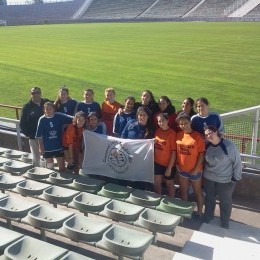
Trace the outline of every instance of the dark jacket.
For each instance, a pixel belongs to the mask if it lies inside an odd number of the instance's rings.
[[[43,108],[45,103],[49,101],[48,99],[41,99],[40,107],[31,100],[26,104],[24,106],[22,110],[20,122],[20,127],[22,131],[23,134],[27,137],[31,139],[35,139],[36,131],[38,123],[39,118],[43,115]]]

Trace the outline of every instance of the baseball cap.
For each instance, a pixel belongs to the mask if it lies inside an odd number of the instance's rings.
[[[33,87],[30,91],[30,93],[41,93],[41,89],[38,87]]]

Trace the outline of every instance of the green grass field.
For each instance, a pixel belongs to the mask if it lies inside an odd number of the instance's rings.
[[[177,109],[180,105],[180,101],[188,95],[195,99],[201,96],[207,97],[211,104],[212,109],[221,113],[258,105],[260,94],[260,30],[259,23],[205,23],[201,22],[187,23],[182,23],[162,22],[164,23],[104,23],[26,26],[10,27],[0,27],[0,88],[1,94],[0,103],[4,104],[22,106],[29,99],[29,89],[36,84],[42,88],[44,96],[55,100],[59,87],[64,84],[68,86],[72,97],[81,101],[84,88],[93,88],[95,92],[95,97],[98,102],[102,102],[104,89],[109,86],[115,87],[117,94],[117,98],[121,103],[127,95],[134,95],[138,101],[142,90],[149,89],[154,92],[156,99],[161,95],[167,95],[175,101]],[[0,109],[0,116],[15,118],[14,110]]]

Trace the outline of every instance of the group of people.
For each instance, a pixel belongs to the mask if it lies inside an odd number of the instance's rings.
[[[33,87],[30,91],[31,99],[22,109],[20,124],[21,130],[29,139],[29,143],[33,157],[33,165],[39,166],[41,155],[45,158],[47,168],[54,169],[54,163],[53,158],[56,158],[60,172],[64,171],[66,163],[68,169],[73,170],[77,175],[82,163],[84,150],[83,133],[85,129],[98,133],[128,139],[147,139],[154,138],[155,143],[154,150],[154,192],[162,194],[162,183],[165,182],[169,196],[174,197],[175,193],[175,188],[174,184],[178,178],[181,199],[188,200],[188,187],[192,185],[197,201],[198,215],[202,216],[204,201],[202,185],[206,194],[205,200],[204,221],[209,222],[214,216],[217,195],[220,202],[220,212],[221,226],[228,229],[232,206],[232,195],[236,181],[240,181],[242,169],[239,151],[231,141],[223,138],[224,128],[219,114],[209,111],[209,101],[203,97],[199,98],[195,101],[189,97],[184,99],[180,110],[176,110],[169,97],[161,96],[157,103],[152,92],[148,90],[142,91],[141,100],[137,102],[133,96],[127,96],[123,105],[116,101],[116,94],[113,88],[105,89],[105,100],[101,105],[94,100],[94,90],[86,89],[83,94],[84,101],[78,102],[70,97],[68,88],[64,87],[60,88],[57,99],[53,102],[41,97],[41,88]],[[197,113],[193,110],[195,105]]]

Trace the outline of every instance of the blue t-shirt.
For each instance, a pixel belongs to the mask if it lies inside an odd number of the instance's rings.
[[[76,100],[72,99],[69,100],[65,103],[61,103],[59,109],[56,111],[59,112],[69,115],[73,116],[75,112],[77,105],[78,104]]]
[[[115,115],[113,123],[113,133],[117,136],[121,136],[122,132],[124,129],[128,121],[129,121],[136,118],[136,116],[135,112],[128,113],[124,113],[124,112],[120,114],[118,113]]]
[[[99,122],[96,128],[94,129],[87,129],[89,130],[96,133],[101,134],[107,135],[105,134],[107,134],[107,130],[106,126],[104,122]]]
[[[127,139],[144,139],[144,138],[146,131],[146,127],[139,124],[137,119],[133,119],[129,121],[128,122],[125,127],[121,135],[122,138]]]
[[[207,126],[212,125],[216,127],[219,131],[220,133],[224,133],[224,129],[222,121],[218,113],[210,112],[207,117],[202,117],[198,114],[195,115],[191,117],[191,126],[194,131],[198,131],[200,134],[204,135],[204,127]]]
[[[99,103],[98,103],[94,101],[91,103],[87,103],[83,101],[81,102],[79,102],[76,110],[78,111],[76,112],[81,111],[85,113],[86,113],[87,117],[91,112],[96,112],[99,118],[101,115],[101,109]]]
[[[36,138],[38,138],[42,137],[43,141],[43,145],[46,152],[53,152],[58,151],[63,149],[62,142],[62,133],[63,125],[71,123],[73,117],[70,116],[62,113],[57,112],[51,117],[46,117],[45,115],[39,118],[38,125],[36,133]]]

